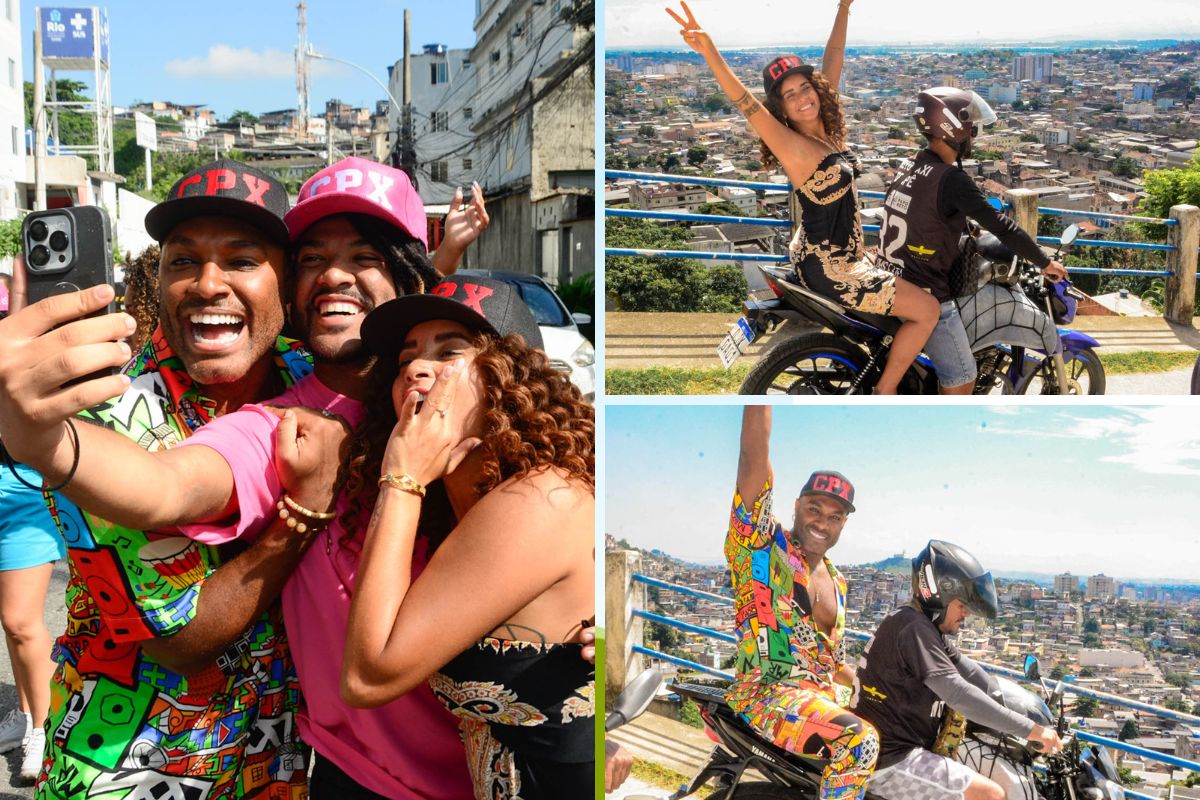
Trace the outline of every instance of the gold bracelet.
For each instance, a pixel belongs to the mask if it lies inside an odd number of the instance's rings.
[[[386,485],[424,498],[426,494],[426,488],[408,474],[397,476],[387,473],[379,479],[378,484],[381,486]]]
[[[308,509],[302,506],[295,501],[288,495],[285,492],[282,496],[282,500],[291,511],[315,520],[329,520],[335,517],[335,512],[319,512]]]

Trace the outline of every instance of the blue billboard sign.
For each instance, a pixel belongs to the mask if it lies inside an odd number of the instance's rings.
[[[106,39],[107,30],[95,31],[96,8],[40,8],[39,13],[39,24],[41,28],[43,55],[45,59],[92,59],[96,54],[95,43],[98,35]]]

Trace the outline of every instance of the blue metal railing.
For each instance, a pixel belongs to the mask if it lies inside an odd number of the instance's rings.
[[[631,179],[644,182],[734,187],[777,192],[790,192],[790,185],[773,183],[617,170],[605,170],[605,177]],[[790,228],[790,220],[719,215],[708,215],[628,209],[606,209],[604,216],[705,222],[717,224],[730,222]],[[785,263],[790,259],[786,256],[765,256],[757,254],[725,254],[701,251],[660,251],[646,250],[638,252],[629,249],[605,247],[606,255],[638,255],[650,257],[676,257],[723,261],[751,261]],[[1071,215],[1103,220],[1116,220],[1177,226],[1177,220],[1038,206],[1038,213],[1056,216]],[[1099,247],[1166,252],[1174,252],[1179,248],[1168,244],[1130,242],[1087,239],[1076,239],[1074,246]],[[1173,274],[1167,270],[1078,267],[1068,267],[1069,273],[1095,275],[1127,275],[1141,277],[1169,277]],[[885,192],[859,191],[859,198],[884,198]],[[1059,239],[1039,236],[1035,238],[1041,244],[1058,245]],[[865,232],[879,232],[879,225],[870,224],[861,226]]]
[[[1099,691],[1064,683],[1064,691],[1187,724],[1200,724],[1200,716],[1183,713]],[[1072,731],[1081,740],[1124,751],[1184,769],[1200,771],[1200,762],[1191,761],[1092,733],[1077,728]],[[726,633],[644,610],[634,608],[633,615],[697,635],[729,643],[736,643],[736,637]],[[733,607],[733,600],[726,596],[702,591],[636,573],[631,576],[632,581]],[[639,645],[632,645],[633,651],[718,677],[732,678],[733,672],[714,668]],[[1028,682],[1022,672],[1000,665],[979,663],[985,670],[1022,682]],[[844,635],[848,638],[864,641],[869,639],[869,633],[847,629]],[[1126,795],[1151,800],[1155,798],[1127,790]]]

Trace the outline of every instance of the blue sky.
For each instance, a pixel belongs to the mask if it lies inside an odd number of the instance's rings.
[[[971,2],[947,3],[936,0],[854,0],[847,39],[849,44],[886,43],[920,44],[935,41],[973,42],[1084,38],[1187,38],[1200,36],[1200,4],[1193,0],[1140,0],[1135,5],[1122,0],[1007,0],[1002,5]],[[794,0],[760,0],[732,3],[722,0],[692,0],[688,1],[700,25],[711,34],[718,47],[735,47],[825,43],[837,4],[835,0],[799,3]],[[642,0],[605,0],[606,48],[652,45],[681,45],[678,26],[662,11],[667,3]]]
[[[836,564],[874,561],[903,551],[911,557],[929,538],[945,538],[969,548],[989,569],[1107,575],[1132,578],[1199,578],[1200,562],[1200,421],[1195,406],[942,406],[791,406],[775,408],[771,454],[780,494],[775,507],[790,520],[791,501],[814,468],[838,469],[856,485],[856,508],[832,554]],[[736,470],[741,408],[734,406],[610,406],[605,411],[605,531],[643,548],[656,548],[695,561],[718,563]]]
[[[293,53],[297,36],[295,0],[212,0],[202,3],[116,1],[103,4],[108,10],[111,39],[112,100],[118,106],[159,98],[183,104],[205,103],[223,119],[238,108],[259,112],[296,107]],[[476,41],[473,28],[475,5],[471,0],[374,0],[307,0],[308,37],[315,50],[359,64],[387,83],[387,68],[403,57],[403,9],[412,10],[411,50],[419,53],[423,44],[440,43],[455,48],[469,48]],[[331,62],[313,61],[310,83],[310,107],[323,111],[325,99],[337,98],[352,105],[371,107],[385,95],[376,84],[357,70]],[[32,80],[32,36],[35,7],[85,7],[88,3],[52,3],[20,0],[26,80]],[[64,78],[82,79],[85,73],[63,73]]]

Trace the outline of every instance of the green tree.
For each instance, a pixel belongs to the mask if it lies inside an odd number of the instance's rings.
[[[232,123],[242,123],[252,125],[258,122],[258,116],[249,111],[240,109],[235,111],[227,118],[227,122]]]
[[[726,97],[722,94],[715,93],[707,96],[702,103],[705,110],[713,113],[724,112],[729,112],[734,109]]]
[[[1194,156],[1184,167],[1145,172],[1143,176],[1146,195],[1141,204],[1141,213],[1160,218],[1168,218],[1171,206],[1183,204],[1200,205],[1200,156]]]
[[[1144,782],[1135,776],[1129,767],[1122,766],[1118,766],[1118,775],[1120,783],[1124,786],[1129,787],[1135,787]]]
[[[1165,682],[1173,686],[1180,688],[1186,688],[1191,685],[1191,680],[1188,674],[1184,673],[1167,673],[1164,677]]]
[[[697,704],[690,698],[685,698],[680,707],[680,721],[687,725],[697,728],[703,728],[703,721]]]
[[[1137,724],[1131,719],[1125,721],[1121,729],[1118,737],[1119,741],[1125,742],[1131,739],[1139,737],[1140,733]]]
[[[79,111],[60,109],[58,115],[58,143],[64,145],[94,145],[96,140],[95,123],[94,117]],[[46,84],[46,98],[56,97],[57,101],[86,102],[92,99],[85,94],[87,87],[83,82],[59,78],[53,86]],[[33,83],[25,80],[23,88],[26,126],[32,126],[33,114]],[[52,118],[48,107],[45,111],[47,129],[51,138],[55,138],[55,131],[51,128]],[[89,169],[95,169],[95,156],[85,156]]]
[[[1019,99],[1012,102],[1011,106],[1014,111],[1022,111],[1025,107],[1025,103]]]
[[[1080,669],[1079,673],[1079,677],[1084,678],[1091,678],[1096,676],[1096,672],[1093,668],[1089,666],[1085,666]]]
[[[1113,174],[1120,177],[1132,178],[1140,175],[1141,169],[1137,163],[1130,158],[1122,156],[1117,158],[1113,164],[1112,169]]]
[[[1169,698],[1163,703],[1164,707],[1168,709],[1185,713],[1191,713],[1192,705],[1189,701],[1179,698]]]
[[[665,171],[669,172],[677,167],[682,163],[680,158],[677,153],[672,152],[667,154],[662,160],[662,166]]]
[[[707,148],[701,145],[691,145],[687,151],[687,160],[690,165],[697,167],[708,159],[709,154]]]
[[[0,259],[7,258],[17,254],[21,249],[20,231],[21,225],[21,219],[13,219],[11,220],[0,220]]]
[[[1031,133],[1025,133],[1020,136],[1020,142],[1026,142],[1035,143],[1040,142],[1040,138],[1038,135]]]
[[[1066,669],[1060,664],[1055,664],[1050,673],[1049,678],[1050,681],[1056,681],[1061,679],[1067,675]]]
[[[701,204],[696,210],[696,213],[703,214],[711,214],[731,216],[746,216],[748,215],[728,201],[723,200]]]
[[[1099,633],[1101,629],[1099,620],[1090,617],[1085,623],[1083,627],[1083,633]]]
[[[655,126],[649,123],[642,123],[638,129],[638,135],[644,139],[650,139],[656,137],[656,130]]]
[[[1090,697],[1081,695],[1076,700],[1072,708],[1073,712],[1077,715],[1083,717],[1092,717],[1096,715],[1099,705],[1097,699]]]

